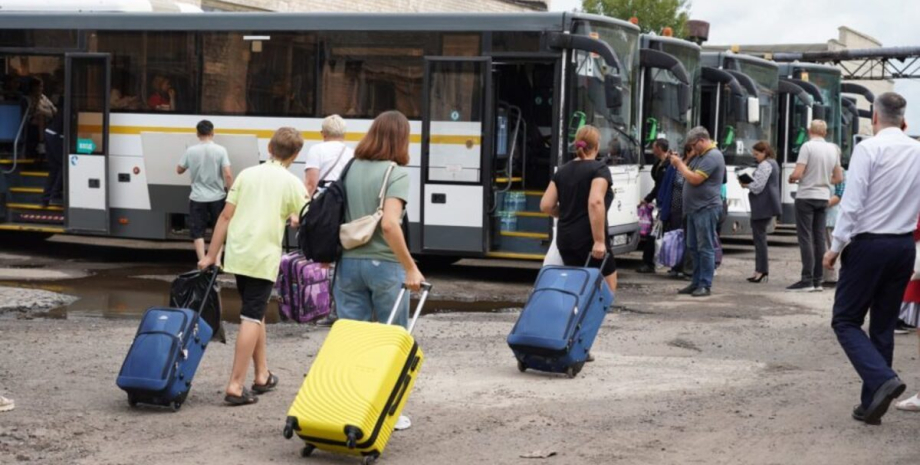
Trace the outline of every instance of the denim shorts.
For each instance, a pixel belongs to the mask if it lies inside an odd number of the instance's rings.
[[[337,265],[337,274],[335,278],[334,295],[338,318],[362,321],[375,321],[386,322],[390,315],[405,279],[405,270],[399,262],[354,258],[342,258]],[[409,299],[404,297],[393,323],[406,327],[408,322]]]

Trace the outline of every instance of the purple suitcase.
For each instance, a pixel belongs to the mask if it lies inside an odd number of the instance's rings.
[[[300,323],[309,323],[320,319],[330,314],[331,310],[331,290],[328,270],[304,257],[301,252],[293,252],[282,256],[277,287],[280,298],[279,306],[281,317],[286,320],[290,320]]]

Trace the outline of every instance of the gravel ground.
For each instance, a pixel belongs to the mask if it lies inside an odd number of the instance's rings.
[[[515,312],[435,313],[421,318],[416,337],[428,356],[406,411],[413,418],[413,429],[395,434],[380,462],[399,464],[472,463],[495,464],[795,464],[920,463],[917,441],[920,415],[891,411],[880,427],[869,427],[848,417],[860,385],[828,326],[833,292],[793,295],[782,290],[797,274],[797,250],[788,237],[778,237],[771,252],[774,281],[757,286],[745,282],[754,258],[749,245],[729,245],[712,298],[698,300],[674,294],[685,283],[630,272],[637,262],[623,259],[623,287],[616,297],[625,310],[608,315],[592,353],[598,358],[575,379],[518,371],[504,339],[517,317]],[[178,414],[151,408],[131,409],[113,382],[136,328],[136,320],[85,317],[23,320],[10,313],[0,316],[0,393],[16,399],[16,410],[0,414],[0,463],[97,464],[300,464],[299,443],[280,436],[287,410],[327,330],[286,324],[269,325],[269,359],[272,370],[282,378],[278,391],[263,396],[256,406],[231,408],[220,405],[233,345],[210,345],[186,405]],[[450,299],[514,303],[526,295],[533,270],[473,263],[427,274],[442,293],[438,305],[448,308]],[[916,336],[899,336],[895,364],[912,390],[920,386],[920,367]],[[42,291],[0,288],[3,306],[56,306]],[[355,459],[318,452],[307,461],[318,464],[358,463]],[[234,341],[238,325],[227,324],[228,338]]]

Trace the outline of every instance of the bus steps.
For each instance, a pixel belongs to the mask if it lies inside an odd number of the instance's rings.
[[[539,205],[543,192],[520,190],[511,190],[507,192],[500,192],[496,199],[496,212],[493,217],[492,242],[492,249],[488,255],[497,258],[503,258],[533,260],[541,260],[550,246],[553,222],[551,217],[539,210]]]

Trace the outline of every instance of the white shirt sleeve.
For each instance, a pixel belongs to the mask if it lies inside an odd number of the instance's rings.
[[[322,157],[321,150],[319,150],[320,145],[318,144],[310,148],[307,155],[305,163],[305,171],[311,169],[320,169],[322,165]]]
[[[869,170],[871,163],[871,158],[864,144],[859,144],[854,150],[848,170],[846,187],[840,203],[838,216],[834,230],[831,250],[836,253],[840,253],[845,246],[852,240],[860,213],[863,208],[868,190],[869,178]]]

